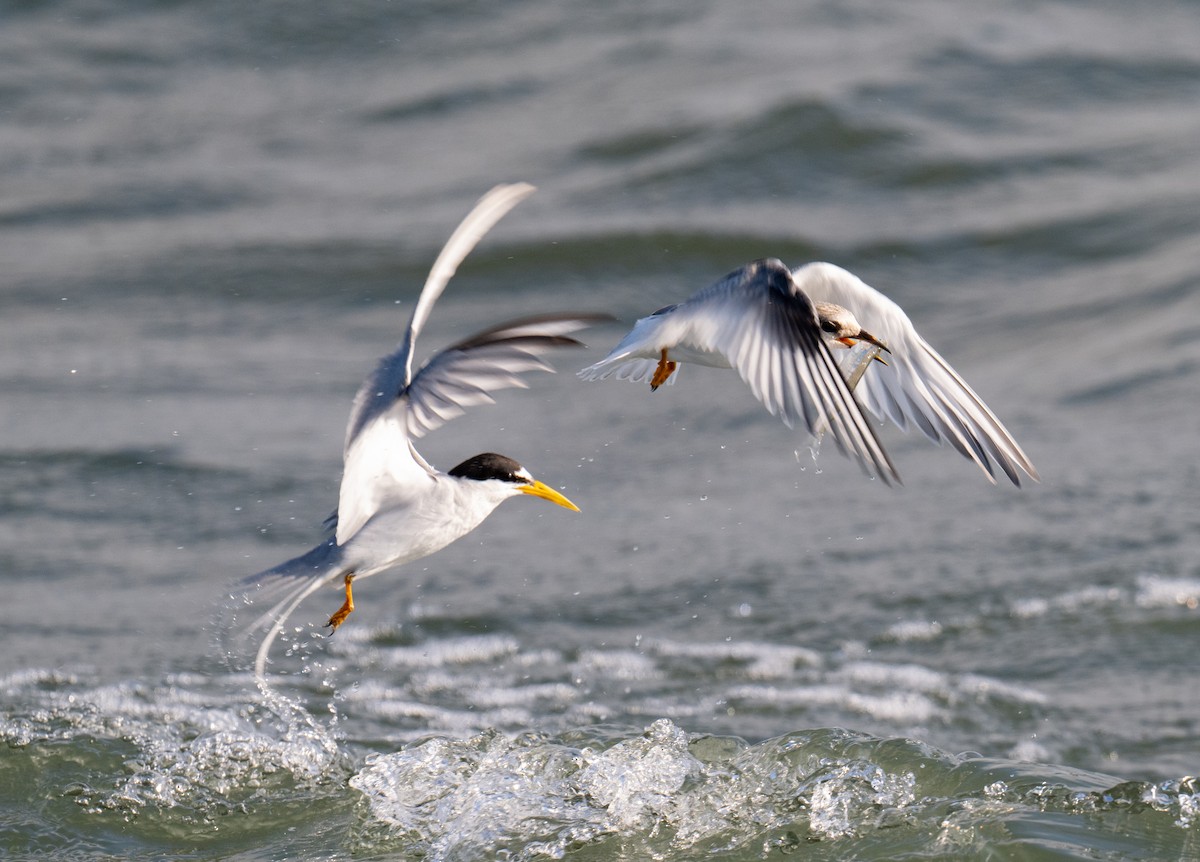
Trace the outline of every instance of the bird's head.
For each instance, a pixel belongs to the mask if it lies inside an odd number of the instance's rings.
[[[528,471],[512,458],[494,453],[484,453],[472,457],[450,470],[448,475],[461,479],[480,482],[492,481],[506,483],[514,493],[521,493],[542,498],[573,511],[579,511],[578,507],[563,495],[541,482],[534,479]]]
[[[860,340],[876,346],[886,352],[891,352],[886,344],[864,329],[850,309],[832,303],[814,302],[822,332],[831,338],[833,342],[851,348]],[[883,359],[877,356],[878,361],[886,363]]]

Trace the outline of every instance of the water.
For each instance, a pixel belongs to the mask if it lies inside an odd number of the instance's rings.
[[[6,858],[269,859],[591,859],[1200,858],[1200,750],[1197,382],[1200,371],[1199,20],[1190,4],[809,4],[363,3],[345,6],[67,2],[0,11],[0,262],[0,571],[5,599],[0,718],[0,845]],[[341,433],[358,381],[397,342],[426,269],[454,224],[488,186],[520,178],[540,186],[469,260],[434,312],[419,353],[507,317],[551,309],[607,310],[628,323],[759,256],[836,261],[892,295],[1006,422],[1043,474],[1041,485],[992,488],[964,459],[888,428],[882,435],[906,483],[891,491],[769,419],[731,374],[686,367],[673,388],[578,383],[569,372],[597,359],[623,332],[615,325],[584,334],[592,349],[556,358],[561,371],[445,427],[421,449],[443,468],[488,448],[512,455],[582,506],[579,516],[527,499],[505,504],[478,532],[431,558],[360,585],[357,612],[331,641],[317,635],[340,599],[334,590],[307,601],[274,658],[269,692],[219,645],[232,581],[311,547],[337,495]]]

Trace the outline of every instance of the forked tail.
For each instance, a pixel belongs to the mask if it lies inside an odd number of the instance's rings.
[[[235,641],[245,641],[257,632],[265,630],[265,634],[255,653],[254,669],[256,679],[260,685],[266,685],[266,667],[270,647],[281,632],[293,611],[310,595],[322,587],[343,577],[342,550],[330,539],[305,554],[247,578],[240,583],[243,599],[247,605],[258,607],[270,601],[270,606],[255,617],[250,623],[236,626]]]

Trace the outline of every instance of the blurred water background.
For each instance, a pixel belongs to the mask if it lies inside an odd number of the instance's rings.
[[[792,852],[815,859],[1200,859],[1200,544],[1200,12],[1194,3],[561,2],[57,2],[6,3],[0,11],[0,549],[4,639],[0,673],[0,855],[13,859],[765,859]],[[433,313],[419,355],[509,316],[558,309],[611,311],[622,321],[585,334],[590,350],[556,357],[559,370],[439,431],[421,449],[444,469],[481,450],[509,453],[582,506],[579,516],[528,499],[508,503],[467,540],[358,590],[359,609],[332,641],[316,636],[340,598],[332,591],[302,606],[289,645],[273,653],[274,693],[264,693],[218,642],[231,582],[311,547],[337,498],[342,430],[358,381],[399,339],[428,266],[459,218],[490,185],[514,179],[539,186],[477,249]],[[582,385],[570,372],[600,357],[633,320],[758,257],[835,261],[889,294],[1000,415],[1040,469],[1042,484],[992,487],[966,460],[890,428],[880,432],[906,482],[890,490],[769,418],[732,374],[694,367],[660,392],[617,382]]]

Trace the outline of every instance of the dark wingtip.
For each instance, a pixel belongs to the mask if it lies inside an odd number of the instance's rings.
[[[478,332],[459,342],[452,345],[449,349],[465,350],[500,341],[515,341],[534,338],[541,339],[552,346],[584,346],[581,341],[564,336],[543,336],[528,334],[505,337],[497,337],[506,331],[525,328],[544,323],[569,322],[578,322],[581,328],[590,325],[617,321],[615,317],[609,314],[600,312],[552,312],[515,319],[500,323]]]

